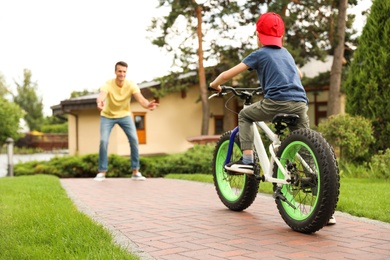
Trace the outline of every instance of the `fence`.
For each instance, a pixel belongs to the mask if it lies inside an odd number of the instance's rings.
[[[48,151],[59,149],[68,149],[68,134],[54,134],[40,133],[35,132],[33,133],[27,133],[26,136],[20,139],[16,142],[16,146],[21,147],[38,148],[43,150]]]

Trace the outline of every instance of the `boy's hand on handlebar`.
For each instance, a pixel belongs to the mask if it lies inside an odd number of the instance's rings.
[[[215,87],[211,85],[213,84],[211,82],[209,86],[209,87],[214,90],[218,92],[221,92],[222,90],[221,86],[219,85]]]

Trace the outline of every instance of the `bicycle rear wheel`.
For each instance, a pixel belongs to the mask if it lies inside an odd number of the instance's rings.
[[[225,206],[231,210],[237,211],[241,211],[249,207],[253,202],[257,196],[259,185],[259,181],[252,175],[229,172],[224,169],[224,165],[226,158],[228,155],[228,149],[230,141],[231,130],[222,135],[216,145],[213,157],[213,167],[212,165],[214,183],[218,196]],[[240,159],[242,155],[239,139],[237,134],[234,140],[233,149],[230,161],[236,161]],[[255,158],[255,164],[259,164],[256,156]]]
[[[304,233],[312,233],[317,231],[324,227],[334,212],[338,201],[339,189],[339,171],[335,155],[332,148],[320,133],[314,131],[309,129],[298,129],[290,134],[282,143],[276,155],[285,169],[288,169],[291,174],[291,183],[279,186],[274,183],[274,188],[278,210],[284,220],[293,230]],[[283,179],[284,176],[278,167],[275,162],[273,177]]]

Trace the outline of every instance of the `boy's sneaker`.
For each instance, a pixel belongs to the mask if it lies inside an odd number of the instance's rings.
[[[144,181],[146,178],[143,176],[142,175],[140,172],[136,172],[138,173],[132,175],[131,179],[133,180],[137,180]]]
[[[94,179],[96,181],[101,181],[105,180],[105,174],[101,173],[98,173]]]
[[[234,172],[248,174],[253,174],[253,163],[249,164],[245,164],[241,161],[243,160],[241,158],[239,161],[228,163],[229,164],[225,165],[225,169]]]
[[[332,216],[328,221],[327,225],[332,225],[336,224],[336,220],[333,214]]]

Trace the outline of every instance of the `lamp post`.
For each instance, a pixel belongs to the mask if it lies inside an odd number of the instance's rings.
[[[8,164],[8,169],[7,176],[9,177],[13,177],[13,148],[14,140],[11,138],[7,138],[6,141],[7,146]]]
[[[193,0],[194,3],[196,3],[195,11],[197,20],[197,24],[198,50],[198,67],[199,79],[200,89],[202,104],[202,124],[201,135],[207,135],[209,126],[209,110],[207,92],[206,80],[205,71],[203,63],[204,56],[203,49],[202,20],[202,14],[203,6],[207,0]]]

